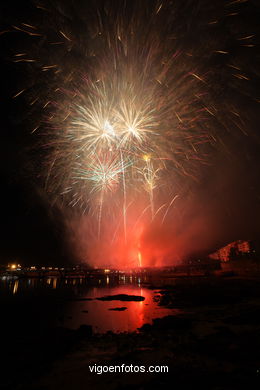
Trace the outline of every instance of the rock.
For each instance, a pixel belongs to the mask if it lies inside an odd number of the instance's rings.
[[[139,331],[144,332],[151,332],[152,328],[152,325],[147,323],[146,323],[140,328],[138,328]]]
[[[93,330],[91,325],[83,324],[81,325],[80,326],[77,331],[78,332],[80,336],[85,337],[87,337],[92,336],[93,332]]]
[[[123,294],[120,294],[116,295],[110,295],[102,297],[95,298],[98,300],[105,301],[119,300],[120,301],[143,301],[146,299],[142,296],[133,295]]]
[[[169,315],[162,318],[157,318],[153,320],[153,325],[154,329],[159,330],[173,329],[184,330],[190,329],[192,325],[192,321],[190,319],[176,316]]]

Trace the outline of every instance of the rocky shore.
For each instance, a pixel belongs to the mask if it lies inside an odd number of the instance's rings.
[[[36,332],[30,336],[15,335],[11,338],[6,337],[2,343],[6,351],[5,365],[0,383],[3,389],[22,390],[54,390],[62,389],[85,390],[89,388],[102,389],[143,389],[160,388],[189,389],[193,388],[219,390],[258,389],[260,384],[260,284],[257,278],[238,278],[234,277],[214,277],[197,279],[187,278],[179,280],[168,286],[156,284],[149,287],[157,290],[156,298],[159,305],[182,309],[182,314],[168,316],[154,320],[152,324],[144,324],[137,332],[115,334],[111,332],[98,335],[93,333],[90,325],[84,324],[76,331],[60,327],[41,334]],[[109,365],[130,364],[147,366],[168,365],[169,373],[104,373],[100,375],[90,372],[89,365]]]

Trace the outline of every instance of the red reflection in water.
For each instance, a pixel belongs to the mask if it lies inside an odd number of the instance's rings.
[[[105,332],[110,330],[115,332],[134,331],[146,323],[152,323],[152,319],[165,316],[166,315],[179,313],[179,311],[160,307],[157,304],[153,299],[154,295],[154,291],[148,289],[135,286],[118,286],[120,287],[108,288],[110,287],[100,288],[94,287],[85,298],[92,298],[92,301],[76,301],[70,304],[67,310],[66,316],[71,317],[70,320],[65,320],[64,326],[65,326],[77,329],[82,324],[88,324],[93,326],[94,332],[99,333]],[[94,299],[96,298],[108,295],[117,295],[117,294],[140,295],[146,299],[140,302],[116,301],[101,301]],[[127,307],[126,311],[112,311],[108,309],[122,307]],[[82,311],[89,311],[87,313]]]

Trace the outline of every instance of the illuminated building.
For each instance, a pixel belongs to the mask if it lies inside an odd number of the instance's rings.
[[[250,245],[249,241],[238,240],[229,244],[210,255],[210,258],[219,260],[222,262],[226,262],[230,260],[231,259],[231,255],[235,254],[237,256],[251,252],[250,251]]]

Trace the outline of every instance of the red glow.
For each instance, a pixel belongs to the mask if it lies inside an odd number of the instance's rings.
[[[142,267],[142,255],[139,249],[138,254],[138,266],[141,267]]]
[[[103,205],[99,236],[97,229],[97,219],[95,214],[83,216],[79,219],[69,220],[68,225],[69,236],[71,240],[72,250],[77,260],[84,261],[90,265],[97,267],[122,269],[126,268],[171,266],[179,264],[189,255],[195,253],[205,253],[210,246],[214,246],[215,234],[214,229],[209,229],[208,221],[203,217],[198,217],[188,220],[186,209],[168,212],[165,219],[165,209],[161,208],[161,213],[156,211],[153,220],[151,216],[151,211],[141,199],[127,208],[125,225],[123,221],[124,210],[120,209],[114,210],[112,215],[109,205]],[[177,215],[183,213],[184,217]]]
[[[135,286],[127,286],[111,287],[105,287],[93,288],[88,292],[88,297],[93,299],[91,301],[79,302],[75,302],[67,307],[68,312],[67,314],[73,318],[65,322],[65,326],[71,327],[77,329],[86,319],[86,314],[82,311],[87,310],[93,327],[95,332],[105,332],[109,330],[118,331],[133,331],[147,323],[151,323],[153,318],[162,317],[170,313],[174,313],[172,309],[158,307],[153,298],[154,292],[148,289]],[[117,295],[119,294],[137,295],[144,296],[145,300],[139,302],[123,301],[101,301],[94,299],[106,295]],[[124,311],[110,311],[109,309],[120,307],[123,306],[128,308]],[[174,312],[178,313],[177,308]]]

